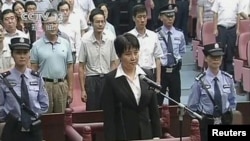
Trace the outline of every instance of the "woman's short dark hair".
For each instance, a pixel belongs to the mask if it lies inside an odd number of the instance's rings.
[[[23,8],[24,10],[25,8],[24,3],[20,1],[15,1],[12,6],[12,11],[16,11],[14,10],[16,6],[16,5],[20,4]]]
[[[117,56],[120,58],[125,51],[132,49],[138,49],[139,51],[140,47],[139,42],[137,38],[137,36],[136,38],[133,34],[129,33],[125,33],[122,35],[117,36],[117,37],[114,42],[114,46],[116,51]]]
[[[100,9],[101,9],[102,6],[105,6],[108,10],[108,5],[105,3],[101,3],[96,7]]]

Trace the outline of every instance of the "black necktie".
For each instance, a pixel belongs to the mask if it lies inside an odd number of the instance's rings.
[[[167,47],[168,53],[167,58],[168,62],[168,66],[171,66],[175,64],[175,60],[173,52],[173,49],[171,37],[171,33],[172,32],[168,31],[168,42],[166,43],[168,43]]]
[[[215,105],[214,112],[214,116],[219,117],[217,116],[221,116],[222,112],[222,102],[221,93],[217,82],[218,80],[218,79],[216,76],[214,79],[214,99]]]
[[[21,97],[23,104],[24,102],[27,107],[29,107],[30,106],[29,101],[29,95],[28,91],[27,86],[24,79],[25,77],[25,76],[23,73],[21,76]],[[28,130],[31,124],[31,117],[21,106],[21,119],[22,127],[27,130],[27,128]]]

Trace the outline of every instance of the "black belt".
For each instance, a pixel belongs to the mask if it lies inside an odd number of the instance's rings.
[[[198,113],[210,119],[219,118],[213,115],[207,114],[206,114],[199,112]],[[228,112],[223,113],[221,116],[218,117],[221,117],[226,113]]]
[[[32,131],[32,129],[39,127],[40,124],[41,126],[41,120],[39,119],[35,120],[32,120],[32,124],[31,124],[29,129],[27,130],[24,129],[22,125],[21,121],[18,121],[17,127],[19,131],[20,130],[22,132],[28,132]]]
[[[215,116],[207,114],[201,114],[204,116],[210,119],[212,119],[217,118]]]
[[[104,74],[101,74],[97,75],[92,75],[88,77],[97,77],[102,78],[106,75]]]
[[[156,68],[149,69],[145,69],[144,67],[144,69],[149,71],[153,73],[153,74],[156,73]]]
[[[48,78],[44,78],[42,79],[46,82],[54,82],[55,83],[62,82],[66,79],[52,79]]]
[[[161,66],[164,68],[176,68],[177,66],[178,65],[174,65],[170,66]]]
[[[229,27],[221,26],[223,25],[218,25],[218,27],[226,29],[230,30],[228,29],[232,29],[236,27],[236,25]]]

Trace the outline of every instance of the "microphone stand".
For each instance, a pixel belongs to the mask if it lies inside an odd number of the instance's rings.
[[[201,120],[202,118],[202,116],[195,112],[190,109],[183,104],[176,101],[170,97],[163,93],[158,89],[151,86],[149,86],[149,90],[153,90],[154,91],[158,94],[160,94],[164,97],[170,100],[179,106],[178,111],[179,116],[180,128],[180,141],[182,141],[182,125],[184,113],[184,109],[185,110],[191,113],[192,115]]]

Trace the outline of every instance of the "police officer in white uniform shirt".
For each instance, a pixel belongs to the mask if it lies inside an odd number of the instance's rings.
[[[224,53],[221,45],[217,43],[211,44],[204,46],[203,52],[205,56],[205,60],[209,68],[204,72],[198,75],[192,87],[192,92],[189,96],[188,102],[187,106],[192,110],[200,114],[204,117],[200,122],[201,141],[208,141],[208,135],[207,137],[208,131],[208,125],[219,124],[232,124],[232,113],[236,108],[236,93],[233,79],[231,75],[226,72],[220,70],[220,65],[221,65]]]
[[[158,38],[160,42],[163,53],[163,57],[161,59],[161,65],[162,63],[161,72],[161,82],[162,88],[161,92],[166,93],[167,87],[169,90],[169,96],[177,102],[180,102],[181,91],[181,87],[180,72],[182,64],[182,56],[185,54],[186,50],[186,45],[185,38],[183,32],[173,26],[173,25],[175,18],[175,9],[176,5],[174,4],[168,4],[160,9],[160,19],[163,23],[163,27],[162,25],[158,30],[157,28]],[[158,105],[162,105],[164,97],[162,95],[158,95]],[[176,103],[172,101],[168,101],[170,105],[175,105]]]

